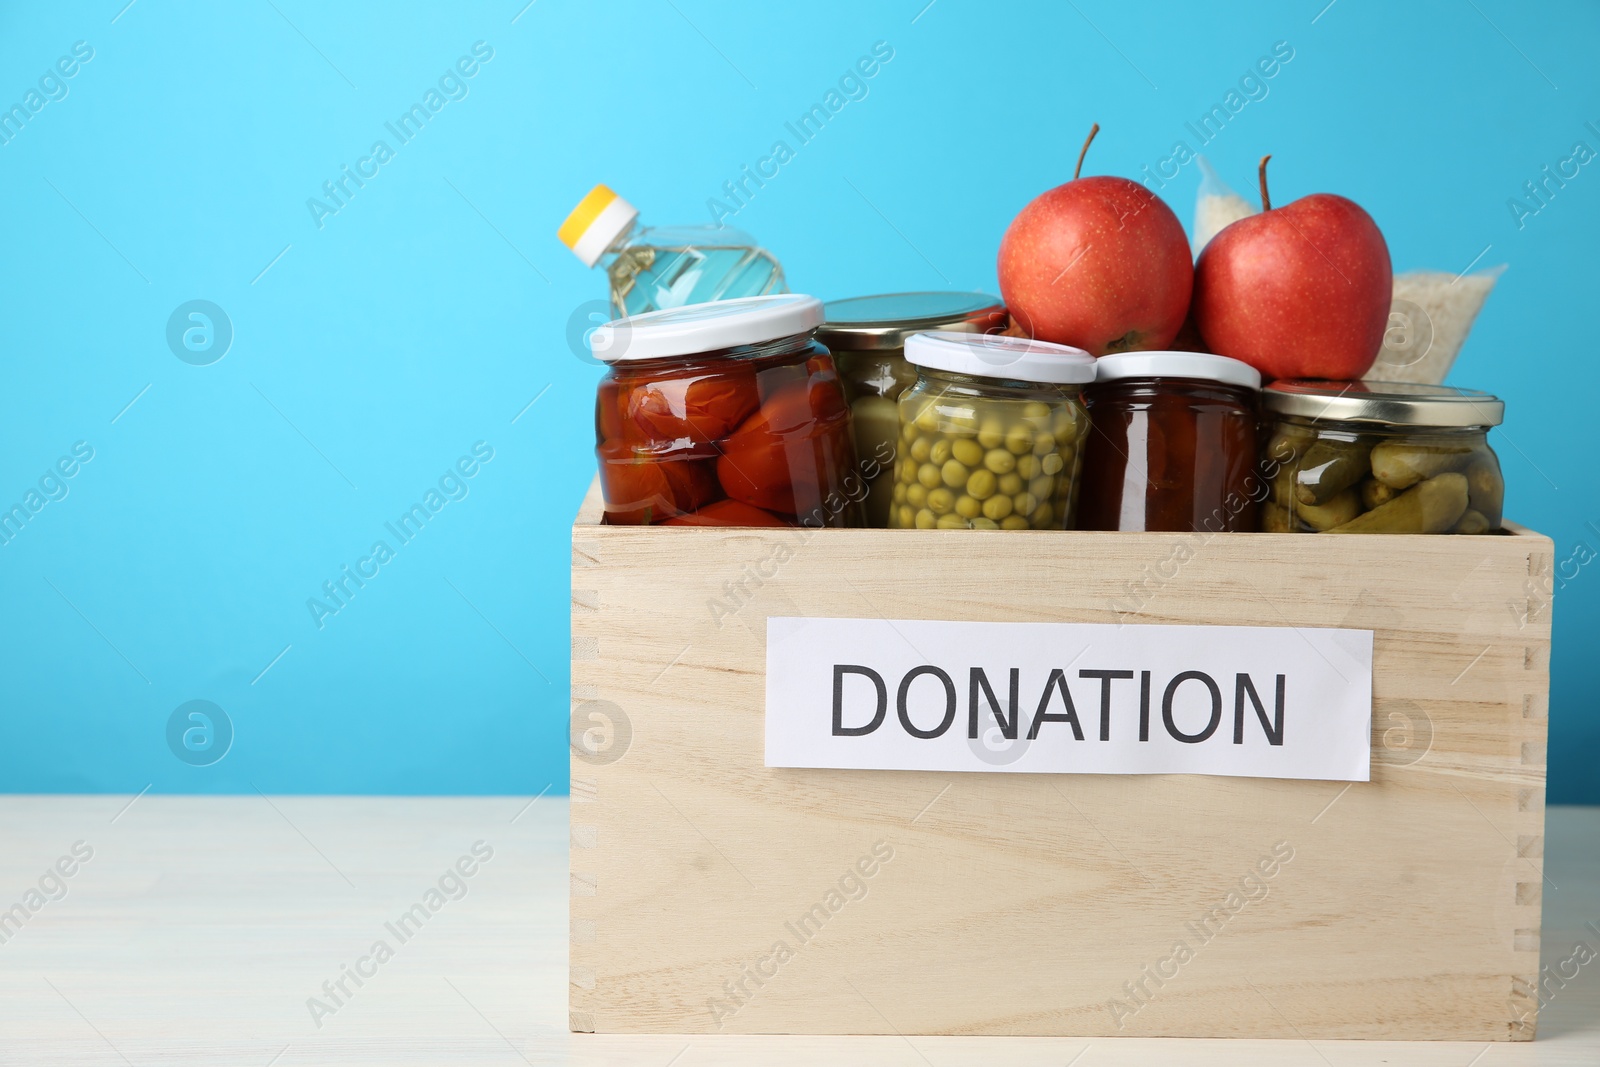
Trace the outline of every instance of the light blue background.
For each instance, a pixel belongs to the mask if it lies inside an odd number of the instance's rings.
[[[1519,230],[1506,201],[1600,125],[1600,12],[1593,3],[1476,2],[1186,5],[925,3],[758,5],[681,0],[356,4],[110,1],[7,6],[0,14],[0,102],[16,101],[79,39],[95,56],[0,152],[6,236],[0,274],[0,499],[8,507],[80,439],[96,455],[1,553],[0,790],[19,791],[531,793],[566,789],[569,523],[591,475],[593,369],[568,350],[568,319],[604,287],[554,240],[558,222],[594,181],[608,181],[656,223],[702,221],[712,198],[881,39],[895,57],[735,218],[782,258],[794,289],[831,297],[905,289],[995,289],[994,254],[1007,221],[1031,196],[1067,178],[1090,121],[1103,124],[1086,170],[1132,175],[1157,160],[1279,40],[1295,57],[1204,151],[1226,179],[1248,191],[1259,154],[1272,151],[1274,200],[1333,190],[1363,203],[1386,232],[1397,270],[1509,264],[1451,380],[1500,393],[1510,410],[1497,442],[1507,473],[1509,514],[1555,537],[1559,562],[1580,542],[1600,551],[1594,330],[1600,163],[1590,164]],[[1549,799],[1599,803],[1599,563],[1576,568],[1556,597]],[[480,440],[495,458],[320,631],[305,604]],[[305,204],[481,39],[495,56],[320,230]],[[163,339],[170,312],[197,297],[222,305],[236,330],[230,352],[211,367],[180,362]],[[193,698],[224,707],[236,733],[226,758],[201,768],[176,760],[164,739],[169,714]],[[1198,177],[1190,165],[1162,193],[1188,223]]]

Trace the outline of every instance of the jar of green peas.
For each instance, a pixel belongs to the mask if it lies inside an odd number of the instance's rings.
[[[1094,360],[1087,352],[1061,345],[1004,336],[921,333],[906,339],[905,358],[918,369],[918,380],[897,400],[900,432],[890,519],[892,528],[1013,530],[1070,528],[1084,443],[1090,426],[1081,391],[1094,377]]]

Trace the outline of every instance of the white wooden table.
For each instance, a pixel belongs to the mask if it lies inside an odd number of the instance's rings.
[[[1535,1043],[1464,1044],[881,1037],[614,1037],[567,1033],[567,806],[556,798],[394,798],[93,796],[0,798],[0,1064],[189,1064],[294,1067],[313,1064],[609,1064],[672,1067],[707,1065],[956,1065],[1270,1064],[1274,1067],[1600,1065],[1600,958],[1588,963],[1548,1001]],[[1600,809],[1552,808],[1548,814],[1543,963],[1568,959],[1579,939],[1600,951],[1600,893]],[[418,902],[429,916],[405,925],[403,942],[389,927]],[[433,902],[424,898],[464,856],[460,867]],[[368,954],[379,938],[396,948],[381,962]],[[19,920],[12,904],[40,905]],[[358,986],[345,967],[366,971]],[[327,1006],[314,1018],[310,997]]]

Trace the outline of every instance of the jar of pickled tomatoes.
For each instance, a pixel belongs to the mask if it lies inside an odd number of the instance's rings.
[[[1086,352],[1066,346],[1006,336],[921,333],[906,339],[905,356],[918,370],[918,380],[898,400],[900,435],[890,516],[892,528],[1012,530],[1070,529],[1084,442],[1090,422],[1082,400],[1083,386],[1094,378],[1094,360]]]
[[[857,470],[848,405],[830,353],[812,337],[824,320],[821,301],[799,294],[780,294],[698,304],[614,320],[591,333],[590,350],[609,367],[598,388],[596,414],[597,456],[607,524],[845,527],[861,525],[861,504],[874,471]]]

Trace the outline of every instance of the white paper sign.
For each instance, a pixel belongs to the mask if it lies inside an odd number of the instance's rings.
[[[774,617],[768,619],[765,762],[769,767],[1117,774],[1190,773],[1231,776],[1364,781],[1370,780],[1372,631],[1324,628],[968,622]]]

